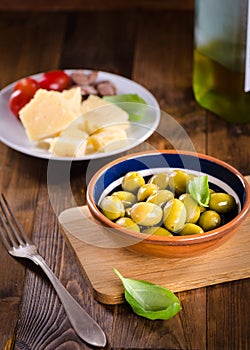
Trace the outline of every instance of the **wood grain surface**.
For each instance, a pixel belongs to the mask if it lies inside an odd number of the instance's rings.
[[[228,124],[222,119],[206,111],[195,102],[192,91],[193,33],[193,12],[170,10],[135,10],[131,9],[121,11],[94,11],[44,12],[30,11],[12,12],[7,10],[0,13],[0,88],[24,76],[43,71],[59,68],[91,68],[109,71],[135,80],[150,90],[158,100],[162,110],[169,113],[184,129],[198,152],[206,153],[226,161],[238,169],[245,175],[250,174],[250,149],[249,145],[250,125]],[[47,178],[48,162],[19,153],[0,143],[0,191],[4,192],[25,229],[49,265],[76,300],[97,320],[107,334],[108,342],[106,349],[113,350],[137,349],[244,350],[249,349],[250,339],[249,321],[250,309],[249,297],[250,279],[243,279],[177,293],[182,302],[182,311],[169,321],[150,321],[135,315],[126,303],[119,305],[104,305],[95,300],[87,279],[61,234],[58,222],[59,213],[75,205],[82,206],[86,204],[85,194],[87,181],[88,162],[77,162],[71,165],[70,177],[71,193],[64,192],[69,181],[52,181],[49,192]],[[43,273],[30,263],[10,257],[0,241],[0,348],[4,350],[7,340],[16,349],[49,350],[92,349],[76,336],[56,295]],[[167,118],[162,118],[159,128],[139,150],[149,147],[170,148],[175,147],[164,135],[169,129]],[[180,137],[178,146],[183,149],[187,148],[185,143]],[[6,8],[12,4],[5,2]]]
[[[194,5],[194,0],[186,0],[182,1],[170,0],[121,0],[117,1],[109,0],[87,0],[83,1],[75,0],[67,1],[69,0],[55,0],[51,1],[47,0],[39,0],[35,1],[29,0],[13,0],[10,2],[4,1],[6,0],[1,0],[0,5],[0,10],[4,10],[11,11],[15,10],[20,11],[79,11],[99,11],[118,10],[122,10],[149,9],[153,10],[157,9],[159,10],[166,9],[193,9]]]

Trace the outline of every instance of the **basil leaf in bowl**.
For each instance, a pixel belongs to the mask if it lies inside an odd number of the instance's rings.
[[[208,176],[206,175],[204,176],[195,177],[189,184],[188,190],[192,197],[197,201],[199,205],[201,205],[205,207],[208,207],[209,202],[210,198],[209,186],[208,181]]]

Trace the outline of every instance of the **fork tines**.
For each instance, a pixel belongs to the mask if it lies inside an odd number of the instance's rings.
[[[30,240],[29,239],[18,221],[5,197],[3,193],[2,192],[0,199],[0,234],[2,238],[4,244],[7,250],[9,250],[13,247],[16,248],[20,245],[31,244]],[[11,248],[10,242],[12,246]],[[6,237],[7,235],[8,239]]]

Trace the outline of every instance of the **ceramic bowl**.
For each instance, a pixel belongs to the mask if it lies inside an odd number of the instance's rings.
[[[133,154],[122,157],[105,165],[93,176],[88,185],[87,192],[87,205],[94,219],[100,224],[107,229],[108,236],[113,240],[117,242],[117,246],[121,246],[140,253],[159,257],[176,258],[190,257],[204,253],[216,248],[232,236],[246,217],[250,206],[250,187],[245,177],[237,170],[228,164],[222,161],[207,155],[180,151],[165,150],[163,151],[153,151]],[[210,184],[219,189],[231,194],[235,197],[238,209],[236,215],[232,220],[216,229],[200,234],[181,236],[165,236],[147,235],[123,228],[105,217],[99,209],[98,205],[103,197],[114,191],[121,183],[123,176],[130,171],[138,171],[144,176],[148,176],[162,172],[170,171],[172,169],[185,169],[185,171],[195,173],[199,175],[207,174]]]

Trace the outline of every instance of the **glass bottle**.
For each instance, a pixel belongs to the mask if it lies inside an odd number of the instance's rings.
[[[241,123],[250,122],[250,36],[250,17],[248,14],[250,0],[196,0],[195,3],[194,59],[193,82],[193,89],[195,98],[200,105],[213,112],[230,122]]]

